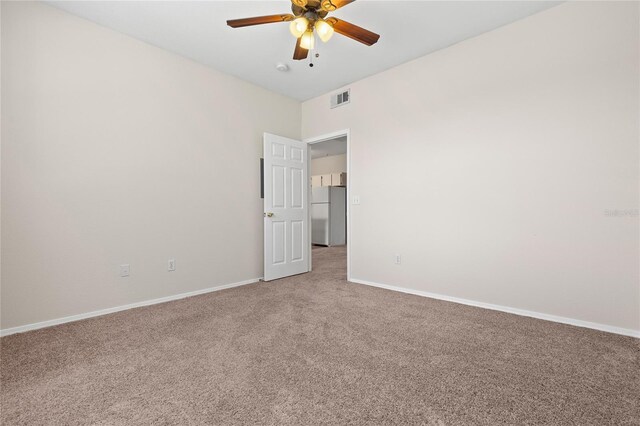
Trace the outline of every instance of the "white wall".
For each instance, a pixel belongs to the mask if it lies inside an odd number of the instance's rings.
[[[325,174],[347,172],[347,161],[346,154],[341,154],[339,155],[334,155],[312,159],[310,163],[311,172],[310,173],[311,176]]]
[[[303,138],[309,138],[346,128],[351,128],[351,194],[360,196],[361,205],[352,206],[351,273],[356,279],[564,317],[632,330],[640,330],[638,189],[639,179],[639,15],[637,2],[574,2],[567,3],[350,85],[352,97],[350,105],[330,110],[327,95],[302,103]],[[608,217],[606,210],[631,211]],[[395,253],[402,254],[402,265],[394,265]]]
[[[262,133],[266,131],[294,138],[300,138],[300,103],[294,101],[50,7],[32,2],[2,2],[2,304],[1,329],[262,277],[262,202],[259,196],[259,161],[262,151]],[[119,264],[131,264],[131,277],[119,279]],[[167,260],[174,256],[178,271],[167,273]]]

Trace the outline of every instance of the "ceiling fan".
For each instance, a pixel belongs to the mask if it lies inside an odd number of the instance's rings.
[[[375,44],[381,36],[377,34],[343,20],[333,17],[327,18],[327,14],[355,1],[356,0],[291,0],[293,14],[283,14],[263,16],[231,20],[227,20],[227,25],[234,28],[281,22],[290,22],[290,31],[297,39],[293,56],[293,60],[301,60],[307,58],[309,50],[314,49],[315,40],[314,29],[321,40],[326,43],[335,32],[345,36],[369,46]]]

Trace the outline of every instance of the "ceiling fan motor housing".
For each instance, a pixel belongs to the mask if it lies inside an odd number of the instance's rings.
[[[310,26],[314,26],[313,25],[317,20],[322,18],[318,12],[314,11],[308,11],[303,15],[309,22]]]
[[[296,6],[292,4],[292,8],[293,14],[297,17],[301,17],[303,16],[310,20],[316,20],[320,18],[323,18],[327,16],[328,12],[322,10],[308,9],[303,9]]]

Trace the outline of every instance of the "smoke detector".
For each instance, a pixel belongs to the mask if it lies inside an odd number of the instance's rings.
[[[283,63],[277,63],[276,65],[276,69],[281,72],[287,72],[289,69],[288,65],[287,65]]]

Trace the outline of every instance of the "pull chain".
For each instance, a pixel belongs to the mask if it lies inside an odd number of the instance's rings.
[[[319,53],[313,53],[312,54],[313,50],[310,50],[309,53],[309,67],[314,67],[313,60],[314,55],[316,57],[314,58],[319,58]]]

